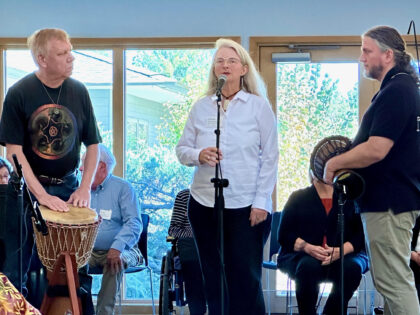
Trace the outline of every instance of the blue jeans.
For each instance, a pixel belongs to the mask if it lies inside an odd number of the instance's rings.
[[[19,260],[18,249],[21,247],[18,240],[19,236],[19,210],[16,205],[17,201],[17,196],[13,187],[9,184],[7,198],[7,208],[5,212],[9,223],[6,226],[6,232],[7,238],[5,241],[6,260],[4,265],[3,272],[17,289],[20,287],[19,278]],[[27,279],[27,274],[31,265],[32,255],[37,255],[34,238],[31,217],[32,211],[30,208],[30,201],[24,196],[23,222],[22,227],[22,293],[25,297],[28,292],[26,285]],[[71,194],[76,190],[79,184],[77,177],[74,174],[65,178],[65,183],[58,185],[43,185],[44,189],[51,195],[56,196],[65,201],[69,199]],[[80,286],[90,293],[90,286],[91,278],[83,268],[79,269]],[[93,304],[88,296],[87,301],[88,309],[92,308],[92,312],[84,310],[83,314],[88,314],[93,313]],[[35,200],[34,196],[30,195],[33,200]]]

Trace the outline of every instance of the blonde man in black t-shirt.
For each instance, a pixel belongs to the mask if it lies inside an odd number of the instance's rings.
[[[38,69],[20,80],[9,89],[5,98],[0,125],[0,144],[6,147],[7,159],[13,163],[12,155],[16,155],[23,171],[27,186],[39,204],[43,205],[53,210],[64,212],[69,211],[69,204],[78,207],[88,207],[90,203],[90,188],[98,161],[98,144],[101,140],[89,95],[85,86],[81,83],[71,78],[74,58],[72,54],[72,47],[68,34],[61,29],[44,29],[37,31],[28,38],[28,45]],[[23,294],[25,291],[26,273],[30,265],[33,243],[32,226],[29,215],[30,211],[25,212],[26,225],[28,229],[24,244],[17,244],[18,237],[13,236],[18,230],[15,219],[18,212],[11,208],[8,217],[12,223],[8,226],[11,235],[6,246],[7,254],[5,268],[5,273],[16,287],[20,286],[18,282],[16,249],[22,247],[23,265]],[[82,142],[86,147],[85,167],[80,185],[76,176],[76,172],[80,162],[80,150]]]

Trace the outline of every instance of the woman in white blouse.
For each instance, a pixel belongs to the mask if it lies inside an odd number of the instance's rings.
[[[216,50],[210,72],[206,96],[195,103],[190,113],[182,136],[176,148],[177,157],[182,164],[196,167],[191,189],[191,197],[189,201],[188,212],[198,250],[205,283],[206,296],[210,315],[221,314],[220,295],[220,261],[217,222],[214,207],[214,187],[211,181],[215,174],[214,166],[219,163],[224,178],[229,179],[229,186],[224,189],[225,205],[224,214],[224,240],[226,291],[225,315],[248,314],[257,315],[265,313],[264,303],[261,286],[261,269],[264,245],[270,228],[272,205],[271,197],[277,176],[278,150],[276,120],[270,105],[267,100],[265,87],[249,55],[243,47],[234,41],[220,38],[216,43]],[[217,111],[216,94],[217,79],[223,74],[227,78],[222,90],[222,97],[220,119],[220,149],[217,153],[215,135]]]

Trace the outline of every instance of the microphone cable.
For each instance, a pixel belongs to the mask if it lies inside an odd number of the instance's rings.
[[[18,244],[17,248],[13,251],[11,253],[12,255],[16,255],[21,250],[23,254],[23,250],[25,247],[26,242],[28,242],[29,233],[29,229],[27,219],[29,209],[29,205],[24,205],[23,208],[22,218],[22,222],[23,226],[21,227],[22,229],[22,234],[23,236],[21,244]]]
[[[327,268],[326,275],[324,284],[331,280],[329,279],[330,275],[330,272],[332,268],[332,264],[336,262],[340,262],[340,258],[337,260],[333,262],[333,257],[335,250],[336,247],[333,245],[332,250],[329,261],[329,264],[325,266]],[[337,244],[337,240],[339,242],[339,246],[337,247],[340,247],[340,232],[338,224],[337,225],[337,229],[335,234],[334,241],[331,243],[336,244]],[[325,288],[325,284],[319,296],[319,297],[318,301],[315,307],[316,307],[316,311],[317,311],[321,303],[323,296]],[[335,283],[339,286],[341,284],[339,282]],[[339,287],[334,289],[339,291],[340,289]],[[337,218],[338,218],[339,212],[338,208]],[[342,259],[344,259],[344,253],[343,251],[343,255]],[[339,204],[338,207],[340,207]],[[332,214],[331,211],[330,214]],[[343,213],[344,215],[344,210]],[[344,247],[343,250],[344,252]],[[339,272],[340,274],[340,269]]]
[[[411,20],[409,26],[407,33],[407,35],[409,35],[411,30],[411,27],[413,27],[414,38],[415,42],[416,55],[417,59],[417,63],[419,75],[420,75],[420,65],[419,52],[417,38],[415,26],[415,24],[414,20]]]

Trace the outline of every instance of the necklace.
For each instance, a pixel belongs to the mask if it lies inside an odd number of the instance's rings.
[[[231,100],[241,89],[239,89],[239,90],[228,96],[227,96],[222,93],[223,98],[224,96],[223,104],[223,108],[226,113],[229,104]]]
[[[222,93],[222,96],[227,100],[229,100],[237,94],[241,89],[239,89],[239,90],[228,96],[227,96]]]
[[[41,82],[42,85],[46,93],[50,99],[52,103],[58,105],[59,100],[61,93],[63,84],[61,84],[57,99],[57,100],[58,101],[54,102],[51,96],[48,92],[46,86]]]

